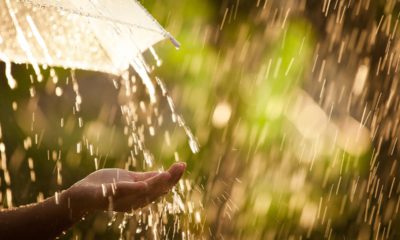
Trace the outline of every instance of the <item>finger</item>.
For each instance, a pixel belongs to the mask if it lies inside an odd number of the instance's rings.
[[[118,182],[116,185],[116,194],[115,194],[118,199],[118,197],[133,196],[141,196],[146,193],[148,189],[148,185],[147,183],[142,181],[136,182],[131,182],[121,181],[123,182]]]
[[[144,197],[144,198],[147,202],[151,202],[155,197],[160,196],[166,193],[171,187],[170,181],[171,177],[170,173],[168,172],[163,172],[158,175],[145,181],[148,185],[148,190]]]
[[[139,208],[144,207],[150,203],[150,202],[149,198],[142,197],[136,196],[130,196],[128,197],[120,198],[115,201],[114,207],[114,211],[125,212]]]
[[[167,172],[170,176],[170,177],[171,178],[162,180],[163,179],[151,179],[155,182],[153,183],[159,187],[153,189],[151,184],[149,184],[148,200],[151,202],[155,200],[159,197],[167,193],[179,180],[183,174],[183,173],[186,168],[186,164],[184,163],[174,163]]]
[[[171,181],[170,179],[171,184],[175,185],[179,180],[182,176],[186,168],[186,163],[180,162],[172,165],[168,171],[171,175]]]
[[[151,172],[130,172],[131,175],[135,181],[143,181],[147,179],[155,176],[161,173],[157,171],[153,171]]]
[[[183,174],[184,171],[186,167],[186,163],[176,163],[171,166],[169,170],[165,172],[163,172],[156,176],[148,179],[145,181],[148,183],[150,192],[161,193],[163,193],[176,184]]]
[[[178,163],[176,163],[172,165],[168,171],[171,175],[172,178],[171,179],[172,182],[177,182],[177,180],[179,180],[183,173],[186,168],[186,164],[182,162]],[[154,172],[131,172],[136,182],[137,181],[143,181],[147,179],[151,178],[161,173],[162,172],[156,171],[152,171]]]
[[[168,172],[162,172],[157,175],[153,177],[149,178],[144,181],[145,182],[148,184],[148,188],[149,192],[158,191],[161,189],[166,189],[164,188],[168,187],[170,179],[171,179],[171,174]]]
[[[167,177],[163,179],[159,177],[158,178],[154,178],[150,181],[154,181],[154,186],[158,183],[165,183],[165,186],[160,187],[156,188],[149,188],[147,183],[143,182],[145,187],[147,186],[146,190],[140,192],[136,192],[133,194],[125,194],[114,198],[115,203],[113,207],[114,207],[114,211],[124,212],[142,207],[144,207],[150,203],[154,201],[159,197],[168,191],[168,181],[166,181]],[[129,192],[130,184],[126,184],[127,186],[127,190]],[[168,175],[168,173],[164,173],[163,175]]]
[[[124,212],[129,211],[145,205],[143,199],[147,198],[148,184],[140,180],[140,182],[119,182],[117,185],[117,189],[116,193],[113,197],[112,202],[112,207],[113,211]]]
[[[129,182],[121,182],[117,183],[117,193],[120,194],[119,197],[115,198],[115,211],[129,211],[130,209],[134,209],[145,206],[150,203],[156,200],[161,196],[168,192],[179,180],[183,174],[186,167],[186,163],[175,163],[165,172],[154,172],[136,173],[135,175],[136,179],[144,179],[141,181],[133,183]]]

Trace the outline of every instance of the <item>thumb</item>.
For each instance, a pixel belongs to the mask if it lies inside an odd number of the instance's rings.
[[[180,163],[176,163],[171,166],[168,171],[169,172],[171,176],[170,180],[169,180],[171,184],[176,184],[182,176],[186,168],[186,163],[182,162],[178,162]]]

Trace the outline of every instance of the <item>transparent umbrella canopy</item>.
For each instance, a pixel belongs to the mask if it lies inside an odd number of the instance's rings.
[[[42,81],[38,64],[98,71],[119,75],[132,65],[146,83],[145,65],[142,60],[141,53],[159,41],[169,39],[177,48],[180,44],[165,30],[157,22],[136,0],[4,0],[0,0],[0,15],[1,19],[0,30],[0,60],[5,62],[26,63],[32,64],[39,81]],[[151,85],[147,80],[147,86],[152,93]],[[9,82],[11,87],[16,83]]]

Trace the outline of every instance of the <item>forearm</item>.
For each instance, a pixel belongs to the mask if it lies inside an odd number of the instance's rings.
[[[53,239],[72,226],[75,222],[79,220],[81,216],[77,215],[72,215],[67,194],[64,191],[59,197],[58,201],[53,197],[49,198],[42,202],[20,207],[18,208],[7,210],[0,211],[0,239]]]

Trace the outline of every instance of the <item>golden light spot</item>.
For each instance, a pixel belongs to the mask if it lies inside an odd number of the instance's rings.
[[[230,104],[226,102],[220,102],[216,107],[213,113],[212,120],[213,125],[217,128],[222,128],[226,126],[229,121],[231,117],[232,111]]]

